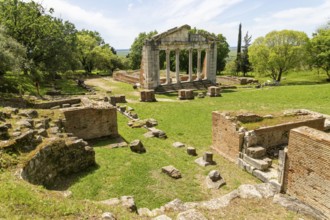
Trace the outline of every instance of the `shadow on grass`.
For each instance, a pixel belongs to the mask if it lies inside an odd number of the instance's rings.
[[[319,82],[300,81],[297,81],[284,83],[280,84],[283,86],[287,86],[300,85],[315,85],[326,84],[330,84],[330,82],[329,82],[326,80]]]
[[[157,95],[162,95],[168,97],[177,97],[178,95],[178,93],[176,92],[170,92],[172,93],[167,93],[159,94]]]
[[[77,182],[82,178],[93,173],[100,168],[98,164],[96,164],[93,166],[88,168],[84,171],[76,173],[74,173],[70,175],[62,175],[57,178],[52,185],[48,186],[44,186],[49,190],[64,191]]]
[[[225,89],[220,92],[222,93],[232,93],[237,92],[237,90],[231,89]]]
[[[111,136],[95,139],[88,141],[89,145],[93,147],[107,147],[111,148],[120,147],[121,144],[128,143],[127,140],[120,135],[117,137],[111,137]],[[112,146],[114,147],[111,147]]]

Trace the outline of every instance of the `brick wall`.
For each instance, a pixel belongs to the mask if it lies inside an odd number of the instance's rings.
[[[287,162],[285,172],[284,191],[293,196],[319,210],[330,219],[330,135],[326,133],[307,127],[301,127],[290,130],[290,136],[287,155]]]
[[[223,113],[217,112],[213,112],[212,115],[212,147],[219,153],[224,156],[228,159],[232,161],[236,161],[238,157],[240,149],[241,145],[242,146],[244,134],[240,134],[236,129],[236,124],[230,120],[226,119],[226,117]]]
[[[312,119],[306,119],[305,121],[299,122],[291,122],[283,124],[256,129],[254,130],[257,137],[257,144],[266,148],[270,148],[285,144],[287,144],[289,139],[289,131],[294,128],[297,128],[302,126],[306,126],[317,129],[318,130],[322,130],[323,132],[324,127],[324,123],[325,119],[323,118],[316,118]]]

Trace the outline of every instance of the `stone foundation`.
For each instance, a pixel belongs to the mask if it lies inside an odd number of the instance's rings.
[[[211,86],[207,88],[209,89],[208,90],[207,95],[211,97],[219,97],[221,96],[220,91],[221,91],[220,87],[215,86]]]
[[[66,132],[71,133],[78,137],[86,140],[108,136],[114,137],[118,137],[117,112],[115,108],[108,104],[103,106],[89,107],[81,107],[68,109],[63,111],[65,117],[65,121],[64,126]]]
[[[95,166],[95,153],[93,149],[86,145],[88,144],[81,139],[77,140],[73,138],[68,139],[56,138],[52,138],[45,141],[37,147],[37,149],[32,152],[28,155],[28,159],[24,166],[21,174],[24,179],[33,184],[48,186],[51,186],[55,180],[63,176],[82,171],[91,166]]]
[[[155,102],[156,100],[154,90],[143,90],[141,91],[140,92],[140,97],[141,97],[140,101],[143,102]]]
[[[123,95],[119,95],[117,96],[111,96],[110,99],[110,103],[114,106],[116,106],[117,103],[125,103],[127,102],[125,96]]]
[[[178,98],[181,100],[189,100],[194,99],[194,95],[193,90],[187,89],[181,89],[183,90],[179,90],[178,93]]]
[[[212,147],[224,156],[232,161],[236,161],[239,155],[239,152],[243,152],[243,148],[254,147],[256,146],[265,148],[267,154],[273,149],[279,146],[286,145],[289,139],[289,130],[302,126],[308,126],[320,130],[324,130],[325,119],[323,118],[311,116],[296,122],[290,122],[272,126],[262,127],[247,132],[247,130],[240,125],[238,119],[241,117],[230,116],[229,114],[217,112],[213,112],[212,115],[213,119],[212,132]],[[260,117],[254,115],[253,118],[259,121]],[[252,120],[250,116],[254,114],[248,114],[248,120]]]

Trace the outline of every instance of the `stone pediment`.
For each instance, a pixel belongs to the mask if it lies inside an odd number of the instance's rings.
[[[166,31],[162,33],[155,35],[151,38],[152,41],[157,42],[163,44],[179,42],[183,43],[187,43],[192,42],[190,43],[197,42],[204,43],[210,40],[214,40],[207,36],[204,36],[200,34],[194,34],[190,33],[191,27],[188,25],[184,25],[182,26],[173,28]]]

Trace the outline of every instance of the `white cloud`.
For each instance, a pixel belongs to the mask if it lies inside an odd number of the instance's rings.
[[[235,45],[237,41],[238,23],[243,22],[243,34],[247,30],[253,35],[254,39],[259,36],[262,36],[273,30],[292,29],[305,31],[311,34],[317,27],[325,23],[330,17],[330,0],[323,0],[323,4],[312,7],[298,7],[280,11],[272,12],[271,9],[265,9],[266,3],[261,0],[251,2],[247,0],[179,0],[131,0],[127,3],[123,2],[114,4],[103,4],[101,7],[96,1],[94,9],[86,8],[73,4],[68,0],[39,0],[44,6],[55,8],[55,16],[60,17],[73,23],[79,28],[83,28],[100,32],[105,41],[109,43],[116,48],[129,48],[133,42],[135,37],[141,32],[147,32],[153,30],[161,32],[174,27],[186,24],[215,33],[221,33],[225,35],[230,45]],[[122,14],[116,7],[121,4]],[[278,4],[285,4],[285,0],[279,0]],[[255,14],[259,14],[259,16],[253,16]]]
[[[284,10],[275,12],[266,17],[260,17],[254,18],[254,24],[250,27],[251,33],[256,33],[257,36],[262,36],[273,30],[278,30],[289,29],[303,31],[310,35],[321,25],[326,23],[330,18],[330,0],[325,0],[321,5],[312,7],[301,7]]]
[[[131,2],[128,6],[128,10],[129,12],[132,11],[134,4],[132,3]]]
[[[98,11],[87,10],[80,7],[76,5],[71,4],[64,0],[43,0],[39,2],[41,2],[45,7],[49,8],[51,7],[55,9],[55,16],[68,20],[73,23],[79,28],[82,28],[91,30],[95,30],[101,33],[101,36],[109,43],[117,48],[127,47],[127,42],[132,42],[134,38],[132,40],[131,34],[136,29],[128,29],[123,26],[121,20],[117,19],[107,16],[102,13]]]

